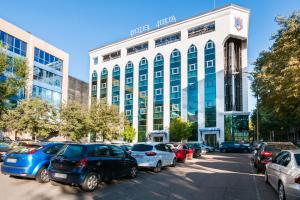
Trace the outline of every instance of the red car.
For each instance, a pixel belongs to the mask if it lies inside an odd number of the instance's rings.
[[[189,148],[184,144],[182,143],[170,143],[168,144],[167,144],[174,152],[176,155],[177,161],[185,163],[184,162],[186,161],[186,157],[188,153]]]

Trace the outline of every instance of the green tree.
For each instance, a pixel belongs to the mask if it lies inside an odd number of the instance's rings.
[[[193,127],[191,123],[189,122],[184,121],[179,117],[171,120],[169,129],[170,139],[172,141],[179,141],[186,140],[192,136],[192,131]]]
[[[97,139],[102,139],[102,141],[107,140],[120,139],[122,131],[124,128],[125,120],[124,116],[119,114],[118,109],[114,106],[110,106],[105,103],[102,103],[94,102],[91,107],[91,108],[89,116],[89,125],[91,132],[96,134]]]
[[[30,99],[26,99],[19,102],[18,106],[14,109],[8,112],[4,118],[5,120],[5,127],[14,130],[18,132],[23,132],[30,133],[32,137],[36,140],[39,138],[45,138],[49,137],[51,133],[55,132],[57,128],[57,121],[55,109],[50,105],[48,103],[37,98]]]
[[[300,12],[295,12],[289,18],[277,17],[276,21],[280,27],[279,31],[271,38],[274,42],[270,49],[266,51],[262,51],[255,63],[255,66],[253,74],[254,80],[252,84],[252,89],[255,94],[259,96],[258,109],[259,113],[260,131],[262,132],[262,136],[269,135],[268,132],[276,130],[285,130],[288,132],[294,132],[299,131],[300,117]],[[267,132],[263,129],[268,129]]]
[[[60,117],[59,130],[61,135],[71,138],[72,141],[78,141],[83,137],[87,136],[89,130],[88,113],[86,109],[80,104],[76,102],[69,102],[69,103],[62,106],[60,113]]]
[[[1,42],[0,44],[0,76],[6,77],[6,79],[0,81],[0,120],[3,115],[9,109],[13,106],[15,106],[10,103],[9,99],[17,94],[21,89],[25,88],[26,82],[28,75],[28,68],[27,61],[24,59],[17,57],[9,57],[5,52],[5,46],[4,48]],[[6,74],[5,76],[3,75]]]
[[[134,139],[136,134],[135,130],[132,126],[128,125],[126,125],[122,133],[123,139],[124,141],[128,142],[132,142]]]

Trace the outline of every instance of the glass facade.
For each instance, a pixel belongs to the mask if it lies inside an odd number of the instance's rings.
[[[170,58],[170,116],[171,120],[173,118],[180,117],[181,115],[181,56],[180,52],[176,49],[171,53]]]
[[[32,93],[32,97],[39,97],[44,100],[48,101],[51,104],[57,107],[61,106],[62,88],[62,79],[63,61],[60,59],[40,49],[35,47],[34,52],[34,59],[33,80]]]
[[[130,61],[126,64],[125,71],[125,114],[127,117],[130,123],[131,124],[132,124],[133,116],[133,78],[133,73],[134,67],[132,62]]]
[[[248,126],[249,120],[247,119],[249,119],[248,115],[239,115],[229,114],[231,115],[226,115],[224,116],[225,128],[224,132],[225,137],[225,141],[245,142],[249,142],[249,124]]]
[[[224,46],[224,65],[224,90],[225,98],[224,96],[225,102],[225,111],[242,111],[243,109],[242,96],[242,65],[241,44],[241,40],[233,38],[229,38],[226,42]]]
[[[139,107],[138,112],[139,110],[138,117],[138,140],[139,142],[146,141],[147,121],[147,115],[148,95],[148,62],[146,58],[142,58],[140,62],[139,63]]]
[[[117,64],[113,69],[112,78],[112,104],[116,106],[119,110],[120,100],[120,68]]]
[[[5,46],[6,46],[9,51],[13,52],[18,55],[25,57],[26,57],[27,45],[27,43],[7,33],[0,30],[0,42]]]
[[[153,105],[153,130],[163,130],[163,123],[164,101],[163,103],[164,95],[164,59],[162,55],[161,54],[157,54],[154,60],[154,78]]]
[[[216,83],[215,62],[215,46],[214,42],[210,40],[206,43],[205,48],[205,58],[204,62],[205,70],[205,89],[204,87],[205,95],[205,127],[216,127]]]
[[[197,49],[193,44],[188,50],[188,61],[187,65],[188,69],[187,68],[188,74],[188,79],[187,98],[187,106],[188,120],[192,122],[197,122],[198,120],[198,74],[197,55]]]
[[[108,76],[108,72],[106,68],[103,68],[102,73],[101,71],[100,86],[100,101],[102,101],[106,103],[107,103],[107,84]]]
[[[91,96],[95,98],[97,97],[97,78],[98,80],[97,72],[95,71],[93,71],[92,76],[92,83],[91,94],[92,92]]]

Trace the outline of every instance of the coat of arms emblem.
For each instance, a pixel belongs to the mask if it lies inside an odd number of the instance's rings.
[[[243,19],[239,17],[235,17],[235,21],[234,25],[237,30],[239,31],[243,29]]]

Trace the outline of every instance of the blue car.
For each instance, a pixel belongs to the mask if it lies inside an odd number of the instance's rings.
[[[25,177],[34,178],[41,183],[45,183],[50,181],[47,170],[50,160],[64,145],[63,143],[45,143],[41,144],[30,144],[23,146],[17,148],[11,151],[6,155],[3,163],[1,167],[1,173],[3,174],[17,176]]]

